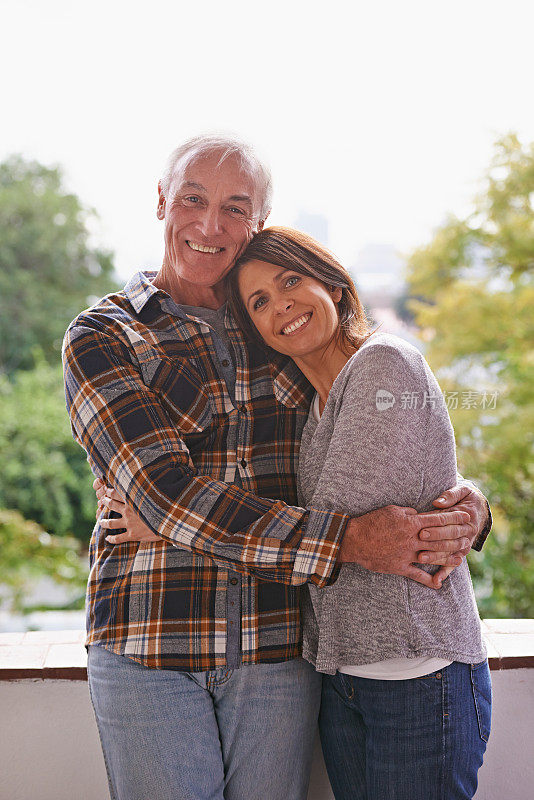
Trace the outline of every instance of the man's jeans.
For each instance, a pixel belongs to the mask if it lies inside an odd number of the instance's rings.
[[[278,800],[302,800],[306,797],[321,690],[321,676],[302,658],[280,663],[245,666],[233,671],[224,669],[195,673],[149,669],[96,645],[89,648],[88,670],[89,685],[105,758],[112,800]]]
[[[487,661],[474,665],[455,662],[440,671],[421,678],[399,681],[365,679],[339,673],[334,676],[324,676],[320,723],[321,740],[329,777],[337,800],[465,800],[473,797],[477,786],[477,772],[482,763],[490,730],[491,706],[491,684],[488,666]]]

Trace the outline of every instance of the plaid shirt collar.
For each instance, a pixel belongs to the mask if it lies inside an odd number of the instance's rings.
[[[153,282],[159,272],[152,270],[137,272],[129,279],[122,292],[133,308],[136,313],[140,314],[151,298],[157,296],[161,309],[175,316],[186,319],[192,319],[198,321],[203,324],[207,324],[203,320],[186,313],[182,305],[175,302],[169,294],[160,288],[156,287]],[[225,322],[226,326],[234,330],[238,330],[229,312],[225,318]]]
[[[163,298],[168,297],[162,290],[154,286],[153,281],[158,273],[155,271],[139,271],[129,279],[122,292],[130,303],[137,314],[140,314],[150,298],[158,294]]]

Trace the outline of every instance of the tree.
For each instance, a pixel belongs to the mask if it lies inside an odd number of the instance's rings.
[[[0,370],[10,374],[19,369],[31,369],[33,362],[33,348],[38,345],[50,363],[59,360],[62,338],[68,323],[91,302],[92,297],[98,297],[116,288],[112,278],[113,268],[111,254],[90,245],[88,226],[95,217],[95,212],[84,207],[77,196],[65,191],[60,167],[48,168],[34,161],[28,161],[19,156],[13,156],[0,164]]]
[[[36,579],[46,576],[75,593],[76,605],[83,607],[83,596],[87,575],[87,568],[85,562],[79,555],[80,543],[70,537],[52,537],[41,527],[34,522],[26,520],[18,511],[0,509],[0,563],[2,563],[2,590],[0,600],[16,611],[29,611],[27,598],[31,593]]]
[[[18,509],[26,519],[34,520],[50,533],[63,535],[69,533],[84,542],[88,542],[95,520],[96,500],[92,485],[93,478],[83,451],[73,439],[65,406],[61,365],[49,365],[38,355],[34,370],[20,371],[10,379],[0,375],[0,461],[2,465],[0,472],[0,508]]]
[[[524,147],[512,133],[496,143],[495,154],[472,214],[465,219],[450,218],[437,230],[430,244],[415,251],[408,262],[408,280],[412,295],[423,299],[412,301],[411,306],[428,345],[427,358],[437,372],[447,396],[457,440],[460,467],[464,474],[475,477],[486,493],[495,511],[495,527],[481,555],[473,554],[470,563],[483,616],[534,616],[534,547],[531,536],[534,525],[533,497],[534,483],[532,452],[534,413],[528,390],[534,385],[534,279],[534,143]]]

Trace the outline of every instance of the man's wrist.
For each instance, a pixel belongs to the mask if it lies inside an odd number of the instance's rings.
[[[364,557],[359,544],[360,538],[364,532],[365,522],[364,516],[358,517],[353,517],[348,520],[339,548],[337,561],[341,564],[346,562],[357,563],[361,566],[366,566]]]
[[[487,515],[485,523],[482,529],[475,538],[471,549],[478,551],[482,550],[483,545],[489,534],[491,530],[493,521],[490,507],[488,502],[486,498],[482,495],[481,495],[484,499],[486,506]]]

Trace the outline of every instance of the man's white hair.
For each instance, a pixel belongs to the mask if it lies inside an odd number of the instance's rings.
[[[219,165],[230,156],[236,156],[243,170],[253,181],[260,202],[259,219],[265,220],[272,209],[272,179],[270,170],[257,154],[251,145],[231,135],[205,134],[190,138],[172,152],[160,181],[163,194],[166,198],[175,173],[178,167],[184,167],[201,157],[220,152]]]

